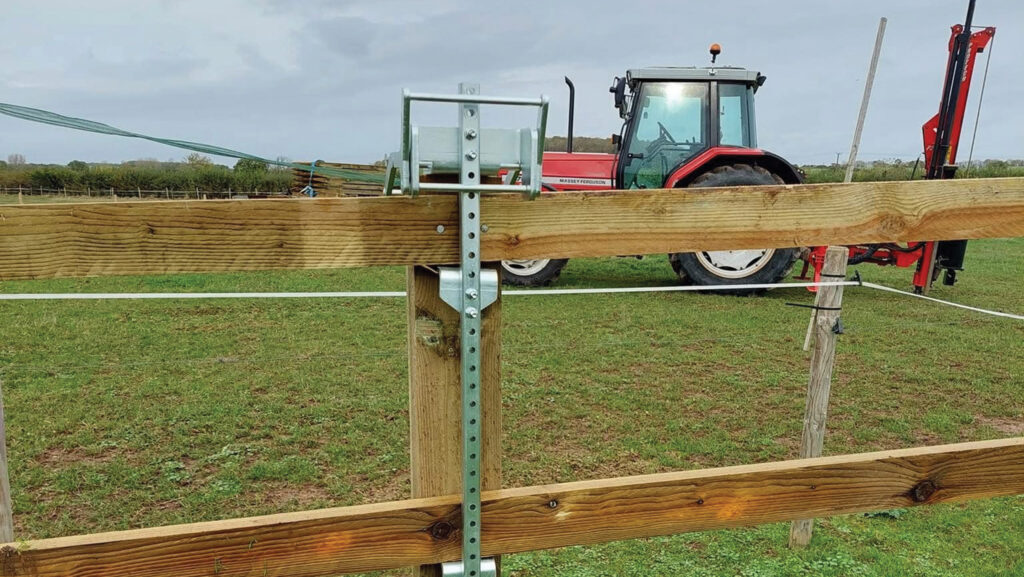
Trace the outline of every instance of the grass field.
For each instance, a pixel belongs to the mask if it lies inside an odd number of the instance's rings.
[[[0,369],[3,376],[17,537],[38,538],[403,498],[409,494],[404,300],[0,302]],[[504,485],[513,486],[794,458],[797,454],[809,358],[801,349],[808,312],[783,303],[812,301],[802,288],[749,299],[685,293],[505,298],[503,339]],[[957,310],[866,289],[847,289],[825,454],[1024,435],[1024,323]],[[958,505],[833,518],[818,523],[812,548],[797,553],[786,549],[787,524],[507,556],[504,574],[519,576],[1024,575],[1024,498],[1008,498]],[[2,283],[2,292],[396,290],[404,287],[404,269],[107,278]],[[940,298],[1016,312],[1024,312],[1024,239],[972,242],[960,284],[934,291]],[[667,258],[572,260],[558,285],[565,287],[659,285],[674,283]],[[910,284],[911,271],[862,265],[865,279],[903,288]]]

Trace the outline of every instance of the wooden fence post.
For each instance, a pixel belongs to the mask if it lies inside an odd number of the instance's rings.
[[[412,498],[461,494],[462,449],[461,426],[460,333],[459,314],[440,299],[438,274],[428,267],[407,267],[408,352],[410,396],[410,473]],[[501,393],[500,389],[501,337],[501,299],[499,293],[499,299],[483,311],[481,352],[482,372],[480,385],[482,394],[482,490],[501,488]],[[430,532],[434,538],[461,544],[460,520],[452,519],[450,523],[437,523]],[[439,577],[441,573],[439,564],[415,568],[413,574],[418,577]]]
[[[14,541],[13,516],[6,443],[6,425],[2,395],[2,379],[0,379],[0,542],[9,543]]]
[[[816,303],[817,308],[811,312],[814,318],[814,349],[812,354],[800,454],[801,458],[819,457],[822,453],[831,383],[843,293],[843,286],[824,286],[819,288]],[[826,252],[822,273],[822,282],[845,280],[849,251],[847,247],[830,246]],[[806,546],[811,540],[814,519],[795,520],[791,527],[789,545],[794,548]]]

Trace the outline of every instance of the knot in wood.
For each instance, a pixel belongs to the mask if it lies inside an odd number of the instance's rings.
[[[432,537],[436,540],[447,540],[452,535],[454,528],[448,521],[440,521],[430,526],[429,531]]]
[[[937,491],[937,487],[933,481],[929,480],[924,480],[913,487],[911,491],[911,497],[916,502],[922,502],[926,501]]]
[[[889,235],[898,235],[908,228],[908,223],[904,217],[897,215],[887,215],[881,220],[880,225],[881,231]]]

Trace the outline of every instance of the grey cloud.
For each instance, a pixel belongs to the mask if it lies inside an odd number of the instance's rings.
[[[962,19],[966,0],[937,0],[925,12],[919,4],[866,0],[857,4],[796,0],[784,3],[728,0],[712,3],[651,0],[632,4],[619,1],[509,2],[458,0],[429,3],[401,0],[361,2],[265,0],[210,3],[205,18],[188,24],[195,36],[181,53],[149,43],[146,29],[133,36],[106,37],[48,20],[51,35],[64,40],[49,46],[25,31],[32,27],[9,18],[0,23],[0,52],[12,65],[0,71],[0,100],[50,109],[159,135],[207,141],[267,155],[357,161],[374,160],[397,146],[399,95],[403,86],[422,91],[453,91],[458,81],[480,81],[485,91],[524,95],[547,94],[552,98],[550,126],[556,134],[564,132],[566,105],[562,75],[571,75],[577,84],[577,134],[606,136],[619,130],[607,88],[612,77],[633,66],[706,64],[706,46],[713,41],[724,44],[724,62],[761,70],[770,78],[757,97],[760,144],[798,162],[832,162],[836,152],[848,150],[878,16],[889,16],[889,26],[862,146],[863,158],[898,156],[913,160],[920,149],[920,126],[937,108],[950,24]],[[975,157],[1023,157],[1024,84],[1017,55],[1024,50],[1024,4],[1016,2],[979,3],[977,21],[999,26]],[[86,135],[72,135],[0,116],[0,156],[21,151],[32,161],[182,156],[174,149],[153,150],[143,143]],[[224,34],[244,25],[236,16],[242,10],[251,17],[267,18],[279,33],[235,42],[224,52]],[[969,136],[981,79],[979,70],[964,136]],[[139,11],[159,18],[166,4],[135,5]],[[427,111],[425,117],[448,122],[447,111]],[[75,2],[53,10],[83,10]],[[43,18],[23,9],[21,19]],[[8,0],[8,4],[30,6],[28,0]],[[77,61],[68,51],[70,45],[81,51]],[[50,78],[75,81],[48,84]]]

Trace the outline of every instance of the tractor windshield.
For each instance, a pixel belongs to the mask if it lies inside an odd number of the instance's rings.
[[[633,111],[635,126],[629,138],[621,186],[625,188],[660,188],[670,170],[710,146],[708,125],[709,107],[709,87],[708,83],[676,82],[650,82],[643,85]]]

